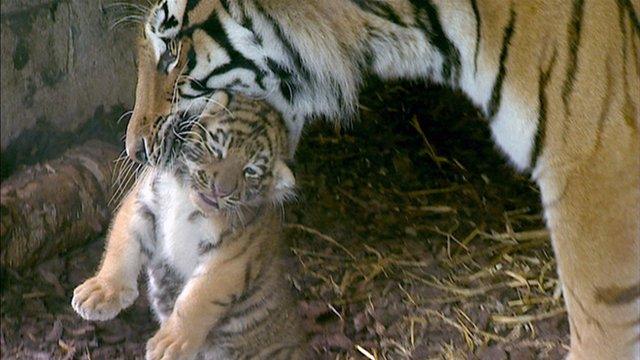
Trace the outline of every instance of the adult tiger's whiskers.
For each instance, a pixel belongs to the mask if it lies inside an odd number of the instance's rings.
[[[114,187],[112,194],[108,202],[109,207],[114,202],[120,200],[127,190],[134,186],[139,178],[140,170],[146,167],[142,164],[138,164],[134,162],[127,156],[126,151],[122,151],[120,156],[114,161],[112,186]]]

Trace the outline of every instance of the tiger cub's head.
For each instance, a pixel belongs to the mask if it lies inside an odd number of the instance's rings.
[[[263,102],[250,99],[236,94],[227,104],[225,100],[208,107],[187,134],[177,161],[183,165],[191,192],[191,196],[198,207],[205,212],[217,211],[236,212],[243,208],[260,206],[264,204],[278,204],[293,195],[295,180],[292,172],[285,163],[288,156],[287,131],[279,113]]]

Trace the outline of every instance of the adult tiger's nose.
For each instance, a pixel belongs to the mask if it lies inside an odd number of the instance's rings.
[[[129,137],[127,137],[126,146],[126,151],[129,158],[134,161],[140,163],[146,163],[148,160],[148,154],[147,150],[146,141],[141,138],[129,141]]]

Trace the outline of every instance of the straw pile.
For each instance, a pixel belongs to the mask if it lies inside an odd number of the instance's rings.
[[[388,85],[373,88],[362,106],[362,118],[351,128],[334,130],[325,125],[317,125],[309,131],[298,154],[296,171],[302,193],[299,202],[289,208],[287,232],[298,271],[291,278],[306,301],[302,307],[315,322],[319,336],[313,341],[324,356],[337,359],[464,358],[533,358],[560,358],[566,351],[568,330],[548,232],[544,227],[536,188],[527,178],[512,171],[490,143],[490,136],[475,109],[454,94],[440,89]]]

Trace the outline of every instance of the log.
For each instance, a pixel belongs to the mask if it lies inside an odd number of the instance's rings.
[[[110,216],[109,203],[114,162],[120,151],[115,145],[96,140],[91,140],[67,151],[58,159],[29,167],[12,175],[1,183],[0,216],[0,267],[18,270],[31,266],[53,255],[62,253],[87,242],[103,232],[108,226]]]

